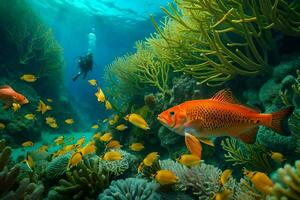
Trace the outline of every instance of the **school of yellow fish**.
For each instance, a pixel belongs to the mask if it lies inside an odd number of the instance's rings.
[[[105,149],[100,158],[106,161],[115,161],[123,159],[123,157],[119,150],[119,149],[123,147],[119,140],[113,139],[113,134],[110,132],[100,132],[101,124],[99,122],[89,127],[96,131],[92,137],[91,140],[86,142],[86,138],[83,136],[74,142],[74,136],[70,137],[66,140],[64,135],[57,137],[53,140],[53,144],[46,145],[44,144],[39,147],[38,151],[43,152],[48,151],[50,146],[55,145],[59,147],[59,149],[52,153],[52,158],[69,153],[71,153],[67,167],[68,170],[79,164],[84,158],[84,157],[97,151],[96,143],[100,142],[105,145]],[[186,143],[190,144],[187,149],[192,153],[190,154],[182,154],[175,160],[179,163],[189,168],[201,165],[201,149],[197,150],[193,149],[193,145],[199,146],[200,142],[210,146],[214,147],[214,143],[210,140],[205,138],[195,139],[195,136],[190,135],[186,139]],[[136,113],[129,113],[124,118],[126,123],[118,123],[120,118],[116,113],[103,120],[103,124],[107,123],[119,132],[122,132],[129,128],[130,124],[145,131],[150,130],[150,127],[145,119],[140,115]],[[248,178],[252,185],[260,192],[264,194],[270,194],[271,189],[274,185],[270,178],[266,174],[261,172],[251,171],[244,169],[244,176]],[[179,180],[175,173],[169,170],[163,169],[159,169],[152,174],[152,176],[160,185],[172,185],[178,183]],[[219,184],[225,189],[221,192],[216,193],[213,199],[218,200],[225,200],[231,195],[232,191],[225,186],[232,176],[232,169],[226,169],[221,173]],[[98,85],[97,80],[92,79],[87,82],[92,86],[97,87],[97,90],[95,94],[97,101],[104,104],[106,110],[110,110],[114,108],[112,104],[107,100],[103,91]],[[144,168],[150,167],[154,165],[154,163],[158,162],[159,156],[158,152],[149,152],[143,159],[137,169],[138,173],[142,173]],[[139,152],[145,150],[145,147],[142,141],[137,141],[130,144],[127,148],[135,152]],[[43,115],[53,108],[40,99],[36,111],[39,112]],[[285,160],[284,156],[279,152],[270,152],[269,155],[272,160],[279,164],[283,163]],[[31,171],[35,170],[35,163],[29,152],[27,152],[24,162]],[[59,127],[55,118],[50,116],[45,116],[45,123],[52,128],[59,128]],[[20,77],[21,80],[32,83],[38,80],[37,76],[30,74],[25,74]],[[24,118],[34,121],[38,117],[33,113],[24,114]],[[24,148],[34,147],[34,143],[31,141],[26,141],[21,144]],[[12,106],[12,110],[16,112],[21,109],[21,105],[13,102]],[[71,125],[75,123],[74,119],[70,117],[64,120],[64,124]],[[6,128],[5,123],[0,123],[0,131]],[[48,103],[53,103],[51,98],[46,99]]]

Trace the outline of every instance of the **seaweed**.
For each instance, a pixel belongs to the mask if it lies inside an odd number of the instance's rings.
[[[225,157],[225,161],[228,162],[232,163],[233,166],[242,166],[255,171],[260,171],[268,173],[272,171],[273,167],[270,161],[270,157],[266,152],[266,150],[262,145],[258,144],[248,145],[250,144],[243,144],[243,145],[235,139],[231,138],[227,138],[221,142],[222,149],[223,148],[226,152]]]

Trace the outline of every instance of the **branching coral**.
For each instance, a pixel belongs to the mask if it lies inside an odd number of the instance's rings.
[[[299,1],[293,1],[295,0],[290,1],[284,0],[260,0],[259,3],[260,10],[264,17],[268,20],[270,24],[269,27],[279,30],[285,33],[286,34],[294,36],[299,36],[300,34],[300,6]]]
[[[192,76],[199,81],[199,84],[206,83],[209,85],[218,85],[238,75],[249,76],[256,75],[268,68],[268,51],[277,51],[274,46],[272,29],[276,29],[290,35],[299,35],[299,4],[294,1],[288,2],[284,0],[264,0],[260,1],[250,0],[206,0],[202,1],[176,0],[176,7],[171,4],[166,8],[161,8],[168,17],[160,24],[156,23],[152,17],[152,21],[156,29],[157,33],[152,35],[147,41],[149,45],[160,59],[172,64],[176,71],[179,71]],[[284,19],[288,19],[287,23]]]
[[[256,19],[256,11],[251,4],[241,1],[231,1],[227,2],[220,0],[192,1],[185,0],[181,1],[177,1],[178,10],[169,3],[169,9],[163,8],[163,10],[171,20],[163,25],[163,30],[160,29],[158,24],[152,20],[158,33],[148,40],[151,46],[158,46],[163,49],[169,48],[173,48],[177,49],[183,46],[186,52],[181,56],[181,50],[174,52],[173,50],[175,60],[180,61],[172,64],[176,71],[183,72],[192,76],[198,80],[200,84],[205,83],[212,85],[221,84],[226,81],[237,75],[243,75],[247,76],[256,75],[267,66],[267,53],[269,41],[269,30],[265,28],[264,22]],[[168,31],[178,29],[175,39]],[[155,40],[165,39],[167,42],[162,43]],[[176,39],[178,36],[180,40]]]
[[[116,200],[120,199],[135,200],[156,200],[160,199],[158,193],[156,193],[156,191],[159,185],[157,183],[153,182],[148,182],[147,180],[138,178],[128,178],[124,180],[122,180],[112,181],[112,182],[109,188],[105,190],[102,194],[99,195],[98,199],[101,200]]]
[[[288,164],[287,163],[284,167],[277,170],[277,178],[279,178],[279,182],[275,183],[275,185],[272,190],[272,194],[268,196],[268,198],[266,199],[273,200],[285,199],[294,200],[298,200],[300,196],[300,161],[297,161],[294,167]]]
[[[109,177],[108,172],[105,171],[99,161],[99,158],[86,158],[79,163],[69,171],[68,171],[66,175],[66,179],[61,179],[59,182],[59,186],[56,186],[54,189],[57,193],[66,197],[67,198],[78,199],[82,199],[83,197],[88,198],[96,198],[99,193],[109,184]]]
[[[272,166],[268,155],[262,145],[256,144],[250,145],[241,143],[235,139],[231,138],[225,138],[227,139],[223,140],[221,144],[223,149],[228,153],[224,155],[227,162],[232,162],[233,165],[241,165],[249,169],[258,171],[269,172],[272,170]]]

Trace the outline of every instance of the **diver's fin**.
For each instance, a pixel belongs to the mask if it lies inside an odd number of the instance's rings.
[[[215,94],[211,99],[213,100],[225,102],[236,104],[239,104],[239,102],[233,95],[230,89],[224,89],[220,91]]]
[[[74,81],[76,81],[82,73],[80,72],[79,72],[71,79]]]
[[[200,142],[213,147],[215,146],[214,143],[215,142],[211,139],[205,138],[200,138],[200,140],[199,138]]]
[[[258,127],[254,127],[256,128],[250,129],[250,130],[246,132],[241,135],[238,136],[238,138],[244,142],[244,143],[251,144],[255,143],[256,139],[256,138]]]
[[[270,125],[266,125],[267,127],[272,129],[274,131],[282,135],[290,135],[290,132],[288,126],[288,120],[290,116],[293,112],[295,108],[294,106],[290,106],[286,108],[278,111],[276,112],[271,113],[272,116],[272,120]]]
[[[192,154],[200,158],[201,160],[202,148],[202,147],[198,139],[194,136],[189,133],[185,132],[185,143],[188,149],[191,153]]]

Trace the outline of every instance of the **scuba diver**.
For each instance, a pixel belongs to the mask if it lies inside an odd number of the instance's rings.
[[[88,35],[88,53],[84,56],[79,56],[78,63],[80,70],[73,78],[73,81],[76,81],[80,75],[81,76],[83,73],[83,79],[85,79],[87,75],[88,72],[92,70],[94,64],[93,59],[93,52],[95,52],[96,42],[95,28],[92,28],[90,33]]]
[[[85,79],[87,75],[88,72],[92,70],[94,64],[93,61],[93,54],[90,52],[88,52],[87,55],[83,56],[80,56],[78,60],[78,65],[80,69],[80,71],[73,77],[73,81],[75,81],[82,75],[83,75],[83,79]]]

